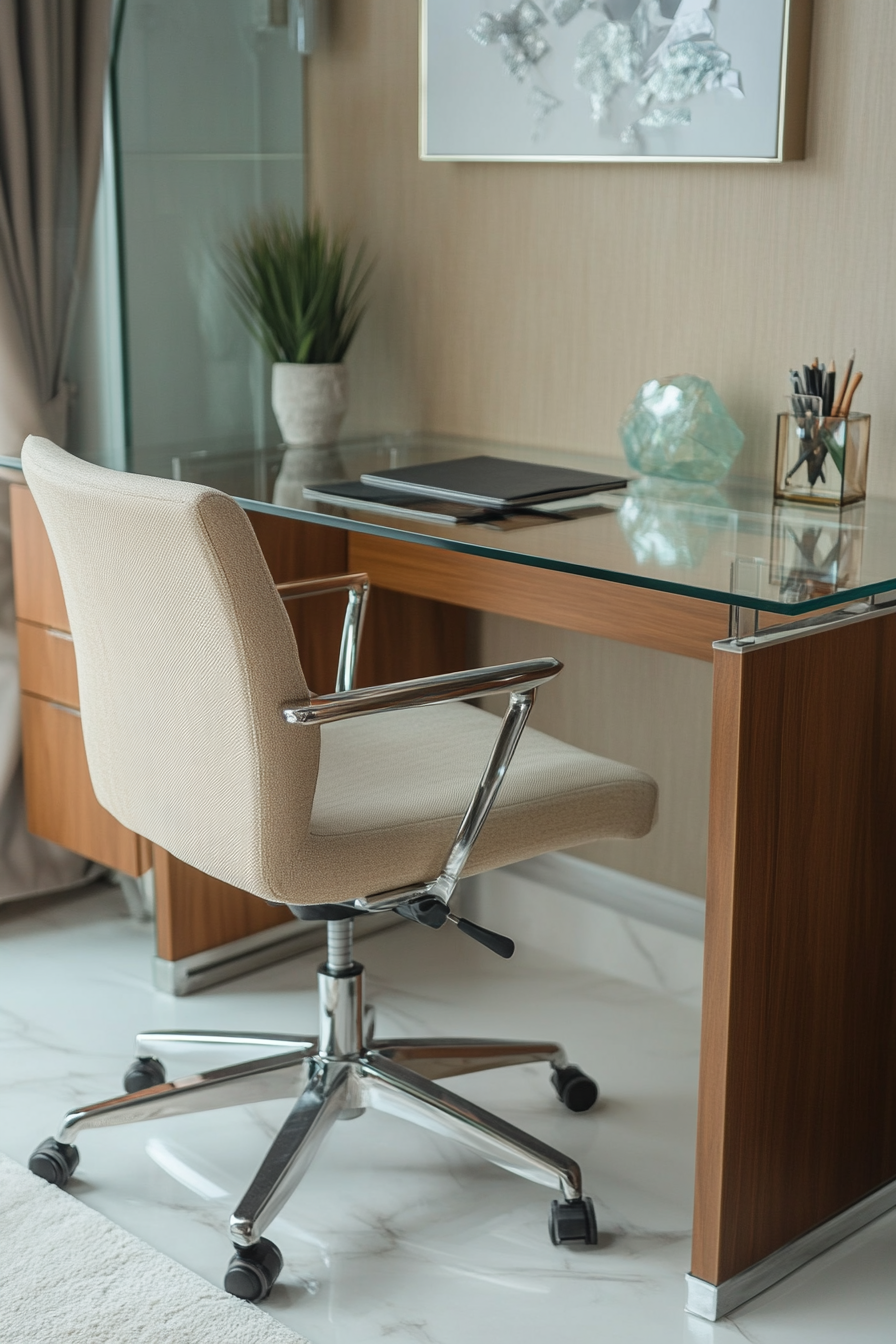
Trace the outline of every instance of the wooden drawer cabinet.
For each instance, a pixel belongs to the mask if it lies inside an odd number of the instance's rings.
[[[15,484],[10,487],[10,505],[15,603],[17,619],[68,632],[70,627],[57,567],[46,531],[33,497],[26,486]]]
[[[80,721],[76,661],[61,584],[49,540],[33,498],[24,484],[10,487],[14,584],[19,650],[25,795],[29,829],[35,834],[130,876],[138,876],[151,866],[149,843],[118,822],[96,799],[90,779]]]
[[[35,833],[111,868],[136,876],[150,868],[151,856],[148,843],[118,822],[96,799],[90,780],[78,709],[24,692],[21,697],[23,753],[25,762],[25,791],[29,828]]]
[[[71,635],[66,631],[19,620],[17,626],[20,684],[21,690],[74,709],[79,708],[77,673],[74,647]]]

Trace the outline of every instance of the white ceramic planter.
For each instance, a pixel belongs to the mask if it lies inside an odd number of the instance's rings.
[[[348,404],[348,374],[344,364],[309,364],[275,363],[272,369],[272,407],[285,444],[303,446],[332,444],[336,439]]]

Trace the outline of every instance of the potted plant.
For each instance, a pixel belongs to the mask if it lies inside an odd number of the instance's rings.
[[[243,321],[272,362],[272,406],[284,440],[289,445],[329,444],[335,440],[347,407],[347,371],[343,362],[365,308],[361,301],[372,267],[363,267],[363,245],[350,262],[347,238],[333,233],[316,218],[300,223],[290,212],[280,209],[251,219],[224,250],[223,272],[232,298]]]

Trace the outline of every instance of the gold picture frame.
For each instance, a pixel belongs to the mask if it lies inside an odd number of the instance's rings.
[[[638,148],[606,152],[580,152],[584,133],[578,125],[567,137],[553,133],[557,118],[543,112],[546,105],[565,106],[539,76],[550,63],[538,56],[526,63],[524,41],[554,43],[580,40],[586,22],[605,23],[586,0],[577,7],[574,0],[503,0],[503,12],[485,13],[486,0],[420,0],[420,158],[428,162],[740,163],[775,164],[805,158],[805,150],[813,0],[763,0],[771,12],[780,5],[780,28],[773,22],[767,34],[763,87],[777,88],[776,106],[768,95],[762,105],[763,129],[754,133],[768,152],[656,152],[663,139],[687,143],[686,128],[635,130]],[[679,0],[679,6],[706,11],[718,25],[759,21],[760,0]],[[476,21],[506,22],[522,13],[521,26],[534,9],[542,15],[522,36],[472,39]],[[718,124],[720,115],[734,118],[721,94],[714,102],[715,123],[700,105],[708,138],[717,141],[724,135]],[[525,109],[527,80],[529,103],[539,102],[547,129],[538,140],[530,132]],[[565,19],[563,29],[551,21],[564,3],[577,14],[577,29]],[[625,11],[635,0],[610,0],[606,16]],[[517,125],[511,123],[513,86],[522,91]],[[566,62],[564,93],[573,88],[572,65]],[[580,84],[568,103],[584,107]],[[564,138],[576,142],[572,152],[564,152]],[[750,102],[750,84],[737,98]],[[746,131],[738,131],[738,144],[750,140]],[[530,133],[531,145],[521,148],[522,135]],[[517,60],[517,67],[507,77],[512,60]],[[495,147],[506,136],[508,148]],[[690,108],[700,104],[700,98],[691,99]],[[756,63],[752,44],[747,55]],[[579,120],[590,121],[586,108]]]

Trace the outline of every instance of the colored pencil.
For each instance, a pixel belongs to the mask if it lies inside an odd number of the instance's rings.
[[[846,418],[849,414],[854,394],[862,380],[863,376],[862,372],[857,372],[852,378],[847,391],[845,398],[841,403],[837,412],[839,418]]]

